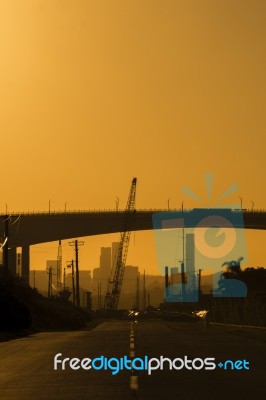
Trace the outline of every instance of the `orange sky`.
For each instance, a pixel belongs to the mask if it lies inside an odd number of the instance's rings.
[[[166,207],[168,198],[172,207],[179,207],[184,199],[185,207],[199,207],[198,203],[182,194],[182,189],[186,184],[201,196],[205,196],[204,173],[214,172],[214,197],[219,195],[234,181],[240,188],[229,200],[240,203],[239,196],[243,197],[243,208],[250,208],[252,199],[256,208],[266,208],[266,188],[264,184],[266,137],[265,133],[266,59],[265,50],[266,28],[266,4],[264,0],[163,0],[120,1],[60,0],[0,0],[0,104],[2,185],[0,212],[5,212],[6,203],[9,211],[48,210],[49,199],[53,210],[63,210],[67,201],[67,209],[114,208],[117,195],[121,208],[125,206],[132,177],[138,177],[137,208]],[[153,233],[136,233],[135,245],[130,248],[128,262],[155,273],[156,263]],[[81,251],[81,264],[83,268],[97,265],[100,245],[110,245],[118,236],[85,239],[86,245]],[[265,265],[264,245],[266,238],[264,232],[248,232],[249,263]],[[32,248],[32,266],[43,269],[46,258],[56,258],[56,244]],[[65,242],[65,258],[71,256]]]

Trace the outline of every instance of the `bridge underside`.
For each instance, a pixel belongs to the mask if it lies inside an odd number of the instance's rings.
[[[9,271],[12,275],[16,275],[16,261],[17,263],[16,251],[17,247],[22,247],[22,277],[29,283],[30,254],[30,246],[47,242],[62,240],[95,235],[115,233],[124,231],[128,228],[125,225],[125,212],[117,211],[111,211],[109,212],[85,212],[37,214],[9,215],[0,215],[0,234],[2,243],[5,236],[8,236],[8,256],[8,267]],[[132,230],[134,231],[154,229],[153,222],[153,215],[160,212],[160,219],[171,220],[178,215],[186,220],[186,226],[195,227],[194,221],[205,218],[210,212],[207,208],[200,211],[198,210],[182,211],[165,211],[159,210],[137,211],[130,214]],[[266,230],[266,212],[247,211],[245,212],[237,212],[243,216],[241,225],[234,224],[235,228],[256,229]],[[237,215],[235,211],[232,211],[229,216],[232,220]],[[187,224],[187,221],[192,221]]]

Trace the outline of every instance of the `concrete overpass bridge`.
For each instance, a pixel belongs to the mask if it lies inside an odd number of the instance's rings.
[[[1,242],[3,243],[5,236],[8,237],[8,246],[5,246],[4,254],[7,250],[8,267],[10,274],[16,274],[16,252],[18,247],[22,247],[22,275],[26,281],[29,281],[30,255],[30,246],[47,242],[69,239],[88,236],[121,232],[125,230],[125,211],[103,210],[101,211],[76,211],[70,212],[28,213],[0,215],[0,232]],[[195,221],[204,220],[210,213],[214,213],[214,209],[165,210],[159,209],[151,209],[149,210],[136,210],[130,214],[132,230],[134,231],[154,229],[153,224],[153,215],[156,213],[162,213],[162,218],[169,219],[174,218],[177,214],[184,217],[187,227],[193,227],[196,225]],[[244,229],[253,229],[266,230],[266,210],[234,210],[226,209],[226,215],[230,221],[233,221],[234,227],[242,229],[244,224]],[[240,220],[239,216],[244,216]],[[224,227],[229,227],[225,223]]]

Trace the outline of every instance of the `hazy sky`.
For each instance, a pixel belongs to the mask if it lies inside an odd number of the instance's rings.
[[[229,200],[240,203],[239,195],[243,198],[243,208],[250,208],[252,199],[256,208],[266,208],[266,188],[264,182],[266,139],[265,131],[266,61],[266,2],[262,0],[133,0],[0,0],[0,115],[1,137],[1,191],[0,212],[4,212],[7,205],[9,211],[48,210],[49,199],[52,210],[63,210],[67,201],[67,209],[114,208],[117,195],[121,208],[125,206],[132,177],[138,177],[137,208],[167,207],[168,198],[172,207],[180,207],[182,200],[187,207],[199,207],[198,203],[182,194],[182,187],[188,185],[201,196],[205,195],[204,172],[214,172],[214,197],[218,197],[231,183],[236,182],[240,188]],[[156,272],[153,234],[137,233],[135,246],[129,251],[129,262]],[[100,245],[111,244],[112,237],[86,239],[87,249],[83,249],[83,267],[97,263]],[[263,250],[254,248],[257,242],[266,243],[266,234],[262,233],[249,233],[250,263],[266,264]],[[32,260],[44,267],[44,259],[56,257],[56,246],[47,245],[41,249],[34,248]]]

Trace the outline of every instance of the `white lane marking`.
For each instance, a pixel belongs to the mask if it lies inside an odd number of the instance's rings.
[[[133,376],[133,374],[130,378],[130,389],[133,390],[137,391],[138,389],[138,378],[137,376]]]
[[[135,345],[134,340],[135,342],[134,336],[134,332],[133,323],[131,323],[130,336],[130,358],[133,359],[135,358]],[[139,391],[138,390],[138,377],[134,375],[131,375],[130,378],[130,389],[135,392]]]

